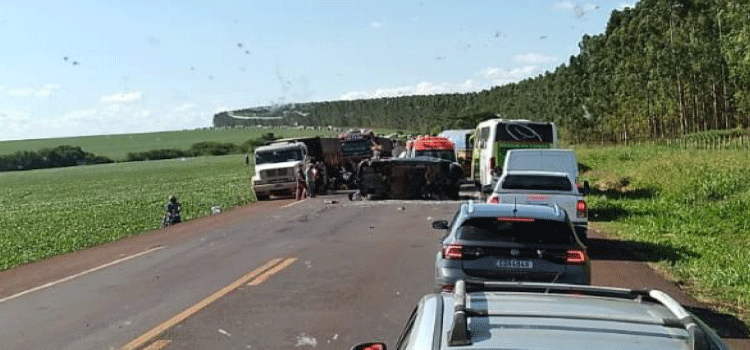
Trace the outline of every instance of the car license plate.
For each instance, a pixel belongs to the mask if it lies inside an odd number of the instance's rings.
[[[504,268],[533,269],[533,261],[529,260],[507,259],[501,259],[496,262],[497,267]]]

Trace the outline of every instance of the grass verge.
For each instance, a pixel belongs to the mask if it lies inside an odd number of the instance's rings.
[[[747,323],[750,319],[750,155],[746,150],[681,150],[660,146],[644,146],[622,147],[576,147],[578,158],[587,170],[582,176],[591,181],[593,190],[588,199],[591,210],[591,220],[610,232],[624,239],[650,243],[670,252],[643,252],[657,258],[656,266],[665,271],[684,287],[690,290],[699,298],[736,315]]]

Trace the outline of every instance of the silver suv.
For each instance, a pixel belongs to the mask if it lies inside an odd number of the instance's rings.
[[[590,262],[584,244],[578,239],[568,214],[558,206],[518,205],[505,203],[495,204],[474,203],[470,201],[459,208],[451,223],[444,221],[433,221],[433,228],[449,230],[442,242],[442,249],[436,254],[435,269],[435,283],[437,289],[449,290],[456,281],[462,279],[505,281],[519,281],[552,282],[574,284],[590,284]]]
[[[396,344],[396,349],[547,349],[667,350],[684,349],[717,350],[729,349],[712,330],[668,295],[658,290],[636,290],[576,285],[541,283],[486,282],[470,282],[461,280],[456,283],[454,293],[438,293],[425,296],[418,304]],[[352,350],[387,350],[383,342],[357,344]]]

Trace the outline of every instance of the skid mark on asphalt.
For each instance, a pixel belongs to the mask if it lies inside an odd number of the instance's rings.
[[[206,298],[155,327],[123,346],[121,350],[132,350],[139,349],[146,344],[166,331],[232,291],[247,283],[248,285],[257,285],[263,282],[273,275],[287,267],[297,260],[297,258],[289,258],[285,260],[280,258],[275,258],[245,275],[227,286],[210,295]],[[143,350],[149,349],[160,340],[153,343]],[[257,280],[261,280],[254,284]],[[167,345],[165,343],[162,347]]]
[[[164,246],[159,246],[125,257],[121,258],[111,262],[95,267],[73,275],[36,287],[26,290],[4,298],[0,299],[0,303],[1,303],[44,289],[66,282],[85,275],[117,264],[164,248]]]

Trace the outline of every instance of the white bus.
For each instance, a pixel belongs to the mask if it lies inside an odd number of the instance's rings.
[[[557,132],[555,124],[551,122],[537,122],[526,120],[490,119],[482,122],[477,125],[474,135],[474,147],[472,157],[472,179],[481,188],[492,184],[500,175],[506,152],[511,149],[546,148],[557,148]]]

